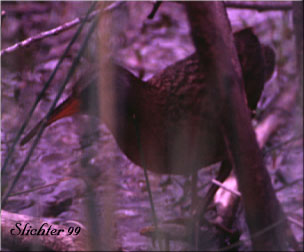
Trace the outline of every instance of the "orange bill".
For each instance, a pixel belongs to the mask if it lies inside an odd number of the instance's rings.
[[[79,97],[70,97],[66,100],[56,108],[55,108],[46,124],[47,126],[60,119],[66,117],[73,115],[81,111],[81,101]],[[25,144],[29,141],[36,135],[42,124],[43,120],[41,120],[26,136],[22,139],[20,144],[21,146]]]

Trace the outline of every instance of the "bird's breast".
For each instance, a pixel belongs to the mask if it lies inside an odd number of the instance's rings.
[[[169,95],[163,91],[156,94],[144,95],[142,101],[137,105],[135,118],[129,117],[126,124],[117,130],[122,134],[116,138],[119,145],[122,150],[130,160],[140,166],[146,166],[146,168],[157,173],[176,174],[190,174],[193,169],[198,169],[207,165],[220,161],[223,156],[224,148],[221,135],[214,118],[214,114],[208,105],[209,100],[204,87],[200,89],[192,83],[184,88],[183,95],[173,94]]]

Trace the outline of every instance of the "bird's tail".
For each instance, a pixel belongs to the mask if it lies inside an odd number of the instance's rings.
[[[80,97],[72,96],[68,97],[65,101],[55,108],[51,115],[46,124],[48,126],[54,122],[62,118],[70,116],[80,112],[81,108],[81,101]],[[21,146],[25,144],[33,138],[37,133],[42,125],[43,121],[43,119],[21,140],[20,144]]]

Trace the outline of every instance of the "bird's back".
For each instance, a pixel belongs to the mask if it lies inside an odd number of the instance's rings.
[[[137,98],[138,103],[136,107],[137,119],[139,124],[141,145],[145,158],[145,162],[148,169],[161,173],[190,174],[193,168],[198,169],[224,159],[226,155],[224,138],[220,130],[220,119],[214,105],[214,98],[215,92],[213,83],[210,83],[210,74],[217,74],[207,72],[206,62],[200,62],[197,53],[192,55],[172,65],[153,77],[146,83],[140,86],[140,94]],[[270,77],[273,71],[274,55],[272,49],[267,48],[266,52],[269,52],[271,57],[263,54],[265,50],[251,28],[235,33],[236,46],[241,65],[249,109],[255,109],[262,92],[265,81]],[[268,72],[268,63],[264,56],[271,58],[271,65]],[[132,152],[130,157],[132,161]]]

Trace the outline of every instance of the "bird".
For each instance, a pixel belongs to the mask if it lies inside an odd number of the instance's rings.
[[[227,159],[227,152],[225,148],[224,138],[222,134],[216,112],[211,110],[213,87],[212,83],[207,83],[208,72],[203,71],[205,62],[200,62],[198,53],[193,54],[169,66],[146,81],[140,79],[128,70],[117,63],[113,63],[112,80],[111,82],[104,79],[97,69],[93,68],[82,76],[76,84],[72,94],[54,110],[47,122],[47,126],[62,118],[79,113],[89,114],[95,116],[100,115],[102,120],[110,130],[122,152],[135,164],[143,167],[143,158],[147,169],[160,174],[173,174],[190,175],[193,171]],[[234,33],[235,44],[242,71],[247,103],[249,110],[254,111],[261,95],[265,84],[271,77],[275,66],[275,51],[269,46],[261,44],[258,38],[254,33],[253,28],[249,27]],[[36,133],[43,121],[42,119],[21,141],[21,145],[26,144]],[[112,89],[111,95],[107,92]]]

